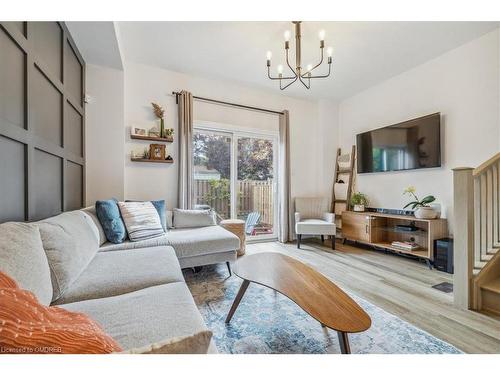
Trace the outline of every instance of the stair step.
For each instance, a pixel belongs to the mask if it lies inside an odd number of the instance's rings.
[[[481,270],[482,269],[478,269],[474,268],[473,271],[473,275],[475,276],[479,274]]]
[[[474,268],[481,269],[488,263],[485,261],[475,261],[474,264]]]
[[[493,247],[495,248],[492,248],[488,250],[487,251],[487,255],[493,255],[497,253],[499,249],[498,247]]]
[[[493,255],[491,254],[481,254],[481,261],[483,262],[487,262],[492,259]]]
[[[500,294],[500,278],[495,279],[495,280],[488,282],[485,284],[481,286],[481,289],[487,290],[492,292]]]

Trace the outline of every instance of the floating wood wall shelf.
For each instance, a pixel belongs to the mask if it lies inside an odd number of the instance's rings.
[[[173,160],[157,160],[153,159],[135,158],[131,158],[131,161],[134,162],[142,162],[159,163],[163,163],[172,164],[173,162]]]
[[[136,135],[132,134],[131,137],[133,139],[142,140],[159,142],[163,142],[172,143],[173,141],[173,137],[158,137],[146,136]]]

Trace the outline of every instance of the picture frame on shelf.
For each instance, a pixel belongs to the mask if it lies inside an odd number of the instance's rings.
[[[150,151],[149,153],[150,157],[148,157],[152,160],[165,160],[166,150],[166,149],[165,145],[161,144],[150,144]]]
[[[143,136],[147,136],[147,130],[145,128],[137,127],[132,127],[131,130],[132,135]]]
[[[155,137],[160,138],[160,131],[155,125],[154,127],[150,128],[148,132],[148,136],[151,137]]]

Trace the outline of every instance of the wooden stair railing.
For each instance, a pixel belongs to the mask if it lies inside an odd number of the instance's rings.
[[[496,284],[500,284],[500,222],[500,152],[475,169],[469,168],[454,168],[454,215],[455,249],[454,300],[456,305],[462,308],[478,310],[479,311],[486,310],[500,313],[500,290],[498,294],[498,310],[491,306],[497,304],[495,293]]]

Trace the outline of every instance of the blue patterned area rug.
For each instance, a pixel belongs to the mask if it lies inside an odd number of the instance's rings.
[[[236,294],[243,280],[234,275],[228,279],[227,267],[223,264],[213,266],[207,266],[195,274],[190,270],[185,270],[184,275],[198,307],[207,325],[214,335],[215,342],[220,353],[248,354],[285,353],[307,354],[324,353],[341,353],[336,331],[322,328],[319,322],[312,318],[293,302],[287,298],[265,287],[251,283],[232,319],[230,324],[226,325],[224,321]],[[388,354],[447,354],[462,353],[457,348],[421,330],[393,315],[354,295],[349,293],[354,300],[368,313],[372,320],[372,328],[362,333],[348,335],[352,353],[361,354],[369,353]]]

